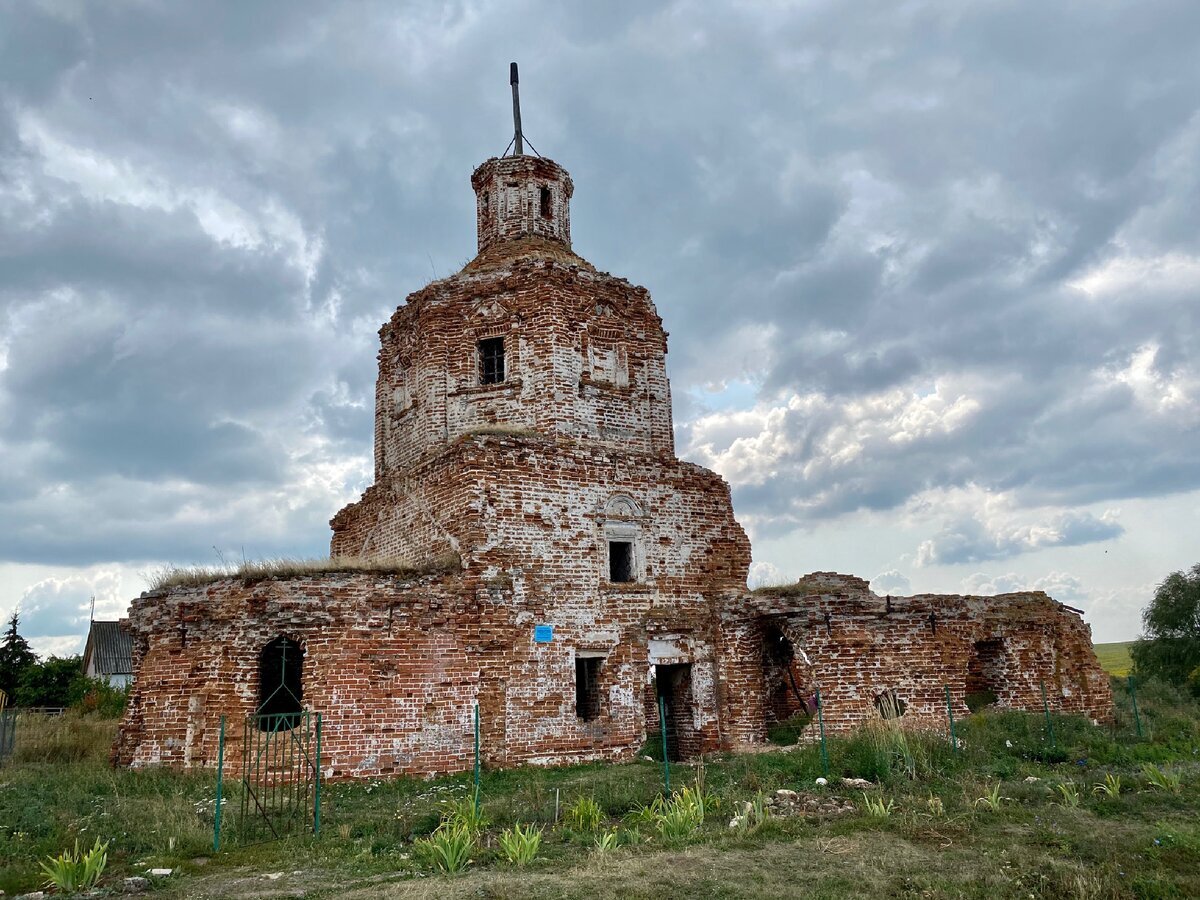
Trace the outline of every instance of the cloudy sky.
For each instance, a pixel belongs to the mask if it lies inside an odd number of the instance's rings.
[[[1043,590],[1086,611],[1098,640],[1131,639],[1155,582],[1200,560],[1200,9],[1194,0],[767,2],[192,3],[0,0],[0,614],[21,606],[27,633],[42,653],[78,650],[93,595],[99,616],[117,616],[159,565],[328,552],[328,518],[369,484],[377,328],[409,291],[456,270],[474,254],[472,167],[505,149],[511,130],[506,64],[520,61],[525,130],[534,146],[573,172],[575,249],[597,265],[649,287],[668,326],[679,452],[724,474],[755,545],[756,582],[830,569],[869,577],[879,592]]]

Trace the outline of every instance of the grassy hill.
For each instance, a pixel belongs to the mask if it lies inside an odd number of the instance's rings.
[[[1104,670],[1111,675],[1120,676],[1126,676],[1131,672],[1132,662],[1129,652],[1133,642],[1118,642],[1116,643],[1102,643],[1094,644],[1094,648],[1100,663]]]

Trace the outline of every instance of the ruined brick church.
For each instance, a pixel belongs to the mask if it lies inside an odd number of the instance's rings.
[[[265,708],[320,711],[324,723],[319,765],[327,778],[460,771],[472,765],[477,704],[483,759],[491,767],[631,758],[658,727],[658,698],[666,709],[669,753],[677,758],[764,745],[769,725],[810,709],[819,687],[827,730],[843,730],[885,714],[942,731],[948,726],[946,688],[956,718],[967,716],[966,695],[988,691],[999,707],[1040,709],[1043,684],[1052,709],[1108,718],[1112,698],[1080,613],[1036,591],[991,597],[945,596],[879,597],[859,578],[818,572],[779,590],[747,590],[750,543],[734,516],[729,487],[719,475],[675,456],[664,325],[645,289],[598,270],[571,249],[572,179],[555,161],[524,153],[518,123],[513,154],[487,160],[472,173],[479,253],[461,271],[410,294],[380,331],[374,438],[374,485],[333,518],[332,557],[379,560],[379,569],[218,581],[144,593],[130,607],[136,676],[114,755],[124,765],[213,766],[221,716],[238,721]],[[269,664],[286,652],[287,703],[280,707]]]

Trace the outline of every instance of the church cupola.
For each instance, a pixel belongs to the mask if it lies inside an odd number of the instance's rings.
[[[514,137],[511,145],[513,154],[490,159],[479,166],[472,175],[472,183],[477,199],[477,224],[478,250],[482,251],[496,242],[535,237],[557,240],[571,247],[569,204],[574,185],[567,171],[553,161],[535,154],[531,156],[524,153],[524,138],[521,127],[516,63],[511,63],[510,80],[513,95]]]
[[[477,198],[477,223],[478,249],[482,251],[494,243],[531,236],[553,239],[571,246],[569,202],[573,192],[573,182],[565,169],[549,159],[534,156],[522,155],[489,159],[476,169],[471,179]]]

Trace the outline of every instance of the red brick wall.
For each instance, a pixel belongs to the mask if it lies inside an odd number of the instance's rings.
[[[995,671],[994,686],[1000,708],[1042,710],[1041,686],[1044,681],[1049,708],[1054,712],[1080,713],[1101,721],[1112,716],[1112,699],[1108,678],[1095,659],[1088,627],[1078,614],[1038,591],[988,597],[927,595],[889,599],[873,594],[862,579],[818,572],[801,580],[809,592],[795,596],[749,595],[740,608],[724,610],[723,675],[731,700],[726,732],[733,744],[750,744],[764,740],[768,717],[760,673],[751,662],[761,658],[763,636],[768,624],[780,628],[790,639],[802,664],[796,667],[802,692],[820,687],[827,731],[838,732],[881,717],[874,701],[882,693],[892,689],[905,705],[904,724],[946,730],[948,726],[945,689],[949,686],[954,715],[959,720],[969,714],[965,701],[970,661],[977,641],[999,641],[1003,651]]]
[[[474,172],[480,252],[461,272],[414,292],[382,328],[376,396],[375,486],[333,518],[333,555],[420,561],[456,554],[463,574],[413,581],[363,574],[239,582],[145,594],[130,609],[137,672],[115,755],[129,765],[212,766],[221,715],[231,724],[228,758],[238,768],[241,722],[257,705],[258,651],[282,634],[304,646],[304,703],[324,716],[323,769],[329,778],[454,771],[471,765],[473,704],[480,704],[485,758],[495,766],[623,757],[637,750],[657,716],[646,696],[652,666],[684,666],[671,699],[671,738],[684,755],[763,741],[768,721],[787,712],[766,696],[763,636],[774,625],[797,649],[792,671],[804,688],[821,686],[829,730],[841,730],[879,715],[872,702],[881,690],[895,690],[906,705],[905,722],[942,728],[945,684],[963,716],[969,659],[978,640],[1003,641],[985,668],[1005,706],[1037,709],[1043,679],[1053,708],[1107,717],[1111,699],[1081,618],[1039,593],[991,598],[918,596],[887,603],[857,578],[817,573],[795,597],[745,592],[750,544],[734,517],[728,486],[717,474],[675,458],[663,325],[646,290],[594,268],[570,250],[570,177],[552,161],[524,157],[490,160]],[[575,653],[601,654],[599,717],[583,722],[575,711]],[[493,336],[505,341],[505,379],[497,385],[480,385],[478,341]],[[635,581],[609,583],[610,540],[632,542]],[[554,626],[552,642],[534,642],[537,625]],[[541,188],[551,190],[549,215],[541,214]]]

